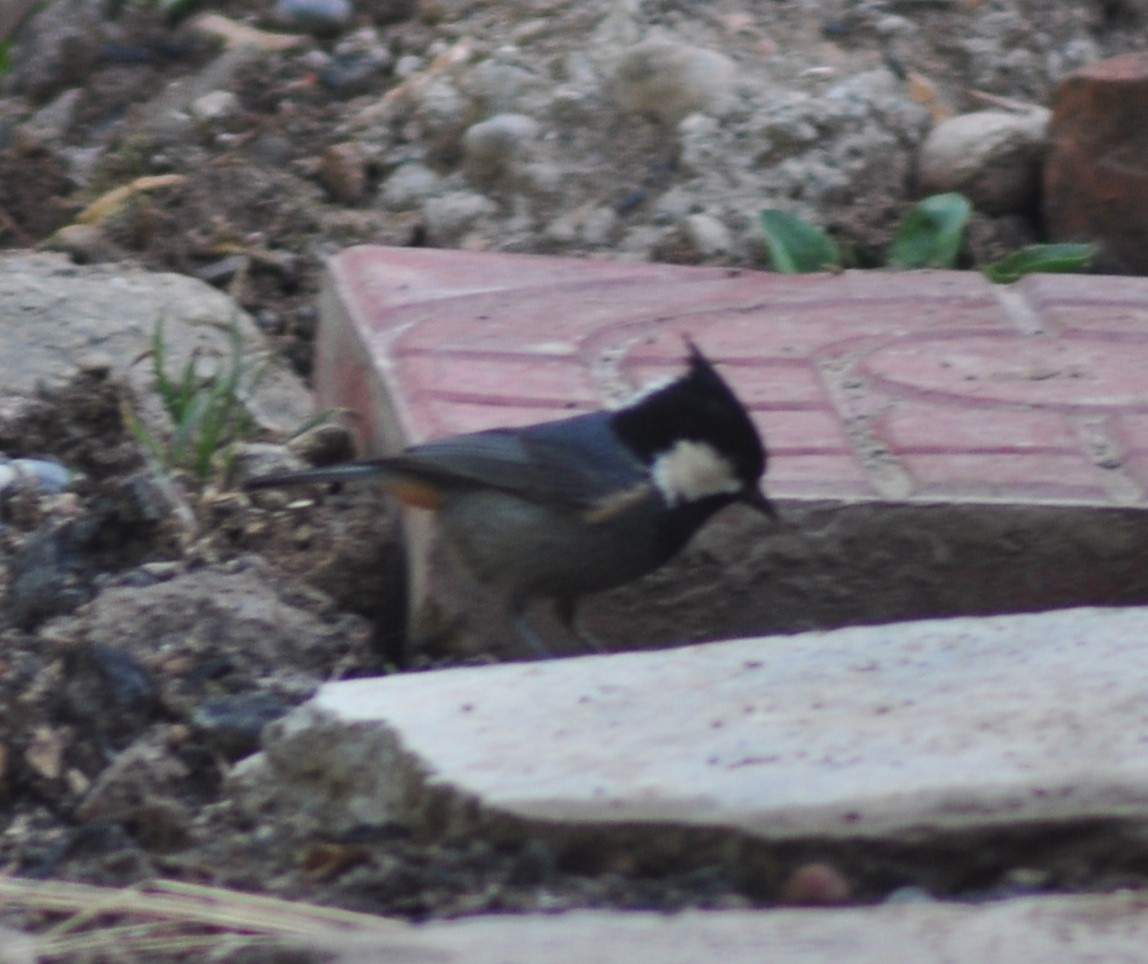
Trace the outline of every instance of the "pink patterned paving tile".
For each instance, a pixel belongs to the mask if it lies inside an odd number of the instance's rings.
[[[878,436],[894,453],[1023,451],[1041,450],[1045,451],[1080,452],[1081,444],[1068,418],[1060,413],[1036,410],[998,409],[990,412],[980,408],[967,408],[957,405],[943,406],[915,400],[910,404],[902,404],[884,413],[876,420],[875,429]]]
[[[1121,468],[1142,490],[1148,491],[1148,414],[1122,414],[1107,420],[1108,428],[1116,447]]]
[[[1043,335],[1024,334],[1031,321],[1016,317],[1017,300],[971,272],[878,273],[785,277],[759,272],[407,249],[360,248],[343,253],[330,266],[316,380],[322,405],[347,405],[362,411],[363,435],[375,449],[438,435],[555,418],[619,401],[620,394],[679,373],[688,336],[716,360],[758,420],[773,452],[770,491],[807,497],[874,497],[875,489],[850,441],[838,403],[857,415],[884,411],[874,428],[918,485],[914,497],[1108,500],[1103,473],[1080,447],[1068,417],[1075,413],[1120,415],[1129,457],[1140,458],[1138,411],[1148,418],[1148,332],[1135,327],[1147,289],[1145,279],[1027,279],[1014,289],[1046,328]]]
[[[396,358],[397,373],[408,392],[448,401],[496,405],[541,407],[559,409],[574,407],[593,408],[599,403],[599,393],[590,376],[589,370],[575,357],[511,354],[498,355],[461,352],[404,352]]]
[[[344,294],[392,306],[489,292],[536,287],[549,290],[565,285],[590,287],[629,282],[655,287],[663,285],[680,291],[717,282],[743,302],[764,299],[773,301],[874,300],[897,298],[959,302],[994,301],[993,287],[981,277],[964,272],[926,271],[912,273],[848,272],[838,275],[809,275],[791,276],[729,268],[683,268],[673,265],[522,255],[505,255],[442,249],[393,248],[365,245],[343,250],[330,265]]]
[[[1148,279],[1127,277],[1098,277],[1083,275],[1040,275],[1024,278],[1015,288],[1028,301],[1048,331],[1078,332],[1148,339]]]
[[[331,271],[344,296],[352,300],[369,302],[386,311],[398,306],[533,286],[547,288],[557,285],[586,283],[590,279],[602,285],[617,281],[641,280],[649,283],[678,280],[678,270],[668,265],[636,265],[620,262],[596,261],[529,256],[505,257],[473,252],[433,249],[358,246],[342,251],[331,264]],[[725,275],[724,269],[705,269],[698,277]]]
[[[825,411],[787,410],[755,411],[755,419],[770,451],[776,456],[790,456],[820,453],[852,454],[853,447],[839,419],[834,413]]]
[[[876,498],[878,494],[861,465],[854,456],[828,453],[796,454],[774,451],[772,455],[766,478],[766,488],[772,496],[781,498],[868,499]]]
[[[391,308],[376,306],[370,323],[391,334],[399,348],[412,350],[434,346],[461,350],[594,351],[624,342],[650,360],[680,357],[682,336],[687,335],[716,357],[806,357],[815,352],[842,354],[860,339],[886,339],[927,329],[940,317],[949,327],[1007,333],[1013,330],[995,303],[978,301],[971,305],[927,302],[919,298],[847,300],[824,291],[821,301],[768,299],[770,275],[753,279],[759,289],[751,299],[727,290],[732,282],[685,285],[682,290],[667,284],[651,286],[632,282],[570,288],[522,288]]]
[[[1029,454],[994,453],[990,454],[949,453],[900,455],[899,461],[915,484],[914,496],[938,497],[974,500],[1028,502],[1048,500],[1107,502],[1109,497],[1102,470],[1080,455],[1055,454],[1040,452]]]
[[[1148,298],[1148,278],[1129,276],[1105,276],[1065,273],[1061,274],[1039,274],[1027,276],[1012,286],[1034,304],[1045,304],[1059,302],[1086,302],[1096,304],[1108,303],[1143,302]]]
[[[1128,456],[1122,463],[1122,468],[1143,491],[1148,491],[1148,451]]]
[[[1148,409],[1148,380],[1145,376],[1146,353],[1134,350],[1122,342],[1103,338],[1058,338],[1045,335],[1025,336],[968,335],[957,338],[947,337],[917,337],[898,340],[870,353],[860,366],[880,391],[895,397],[950,401],[955,404],[1000,406],[1029,404],[1062,411],[1100,412],[1117,407]]]
[[[426,250],[352,248],[333,261],[330,272],[334,289],[380,337],[397,337],[404,348],[429,345],[480,350],[522,344],[525,331],[546,347],[607,344],[636,339],[662,341],[661,350],[677,351],[677,346],[656,336],[663,325],[693,336],[715,354],[748,352],[756,356],[801,354],[834,338],[889,333],[893,322],[907,332],[927,328],[939,319],[965,327],[999,327],[1009,324],[987,284],[977,276],[951,272],[925,272],[909,280],[899,274],[850,273],[838,276],[780,276],[768,273]]]
[[[1148,413],[1138,414],[1129,414],[1125,413],[1111,419],[1112,431],[1123,451],[1128,454],[1148,454]]]
[[[787,362],[739,363],[717,353],[710,354],[706,344],[707,354],[720,366],[724,376],[729,380],[745,404],[752,409],[780,408],[830,410],[831,401],[821,377],[813,365],[805,361]],[[625,360],[621,366],[629,384],[644,386],[671,378],[681,372],[683,353],[680,346],[677,355],[660,364],[644,364],[637,360]]]
[[[422,399],[411,416],[413,435],[424,439],[485,430],[495,426],[518,427],[573,416],[597,409],[597,405],[580,408],[574,405],[563,409],[540,406],[472,403],[438,398]]]

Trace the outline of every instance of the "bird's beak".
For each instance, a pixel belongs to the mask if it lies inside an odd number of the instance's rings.
[[[778,519],[778,514],[776,508],[766,495],[759,488],[755,488],[746,492],[742,501],[757,511],[774,519]]]

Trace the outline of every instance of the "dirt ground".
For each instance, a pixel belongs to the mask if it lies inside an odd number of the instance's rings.
[[[57,459],[82,474],[64,493],[12,485],[0,492],[0,590],[0,871],[36,878],[119,884],[160,876],[246,888],[413,919],[492,911],[604,906],[653,908],[757,906],[784,900],[790,875],[810,859],[829,860],[848,878],[852,900],[875,900],[906,887],[971,897],[1018,891],[1144,886],[1148,860],[1116,837],[1042,840],[913,854],[835,853],[814,848],[730,862],[717,855],[669,868],[628,861],[599,864],[528,841],[417,840],[402,826],[368,827],[345,839],[317,839],[284,822],[269,825],[238,812],[221,790],[228,766],[257,747],[259,727],[303,700],[324,680],[391,671],[405,656],[393,643],[399,615],[379,593],[380,573],[398,565],[386,513],[369,492],[334,495],[307,514],[259,509],[219,484],[203,494],[179,477],[173,483],[195,521],[181,521],[122,418],[126,387],[97,370],[0,411],[0,453]],[[620,219],[683,177],[661,127],[649,118],[604,114],[593,141],[582,130],[557,131],[586,156],[585,170],[569,196],[536,202],[534,227],[496,217],[465,235],[437,237],[423,210],[377,204],[376,191],[408,154],[448,175],[460,165],[458,136],[419,115],[383,114],[383,132],[364,133],[370,106],[404,83],[404,56],[427,64],[468,39],[495,53],[511,37],[541,36],[527,51],[542,77],[560,60],[567,72],[607,10],[600,4],[372,0],[359,5],[352,23],[319,31],[299,49],[249,59],[228,74],[239,107],[218,118],[169,129],[139,108],[140,93],[199,76],[220,58],[219,42],[191,25],[200,13],[222,14],[258,27],[275,27],[270,0],[162,9],[162,4],[55,1],[17,36],[0,105],[0,245],[53,245],[81,260],[126,259],[153,269],[189,273],[229,290],[300,374],[308,375],[323,254],[354,243],[435,244],[612,256],[609,240],[593,234],[586,210],[612,206]],[[1075,61],[1129,50],[1148,33],[1148,15],[1133,1],[1074,2],[842,3],[634,3],[634,16],[697,42],[717,39],[738,59],[755,52],[799,71],[885,68],[919,90],[918,103],[934,114],[980,106],[972,90],[1046,103],[1052,80]],[[862,253],[880,251],[914,194],[910,167],[890,181],[860,182],[813,207],[839,238]],[[647,252],[662,259],[764,265],[761,250],[709,256],[667,229]],[[181,180],[135,193],[113,213],[74,229],[85,207],[117,186],[171,174]],[[985,248],[1040,236],[1034,213],[978,222]],[[975,12],[979,31],[963,47],[953,23]],[[38,927],[44,922],[14,913],[0,916],[9,926]],[[578,227],[573,235],[538,228],[565,219]],[[1032,56],[998,64],[991,54],[1006,49]],[[698,198],[712,199],[710,181],[694,179]],[[491,184],[486,193],[509,204],[506,185]],[[1000,28],[1003,46],[973,43]]]

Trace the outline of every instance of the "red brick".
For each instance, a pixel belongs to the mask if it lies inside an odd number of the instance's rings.
[[[1044,171],[1044,210],[1046,223],[1053,240],[1093,240],[1102,242],[1101,265],[1109,270],[1143,273],[1148,270],[1148,248],[1143,241],[1148,233],[1148,157],[1144,121],[1148,114],[1148,52],[1126,54],[1080,68],[1061,81],[1054,94],[1049,153]]]

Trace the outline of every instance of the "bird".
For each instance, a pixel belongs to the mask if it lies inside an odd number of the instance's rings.
[[[499,428],[441,438],[410,446],[397,455],[249,478],[243,487],[256,490],[322,483],[376,482],[403,504],[433,511],[447,551],[475,580],[493,592],[520,635],[540,657],[551,653],[525,618],[534,601],[550,601],[563,625],[590,649],[602,648],[576,621],[580,598],[637,580],[670,560],[717,511],[739,502],[776,519],[776,509],[761,487],[767,464],[767,449],[747,409],[697,345],[687,338],[686,372],[666,384],[647,390],[623,406],[525,426]]]

